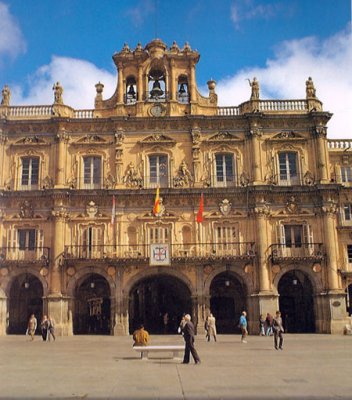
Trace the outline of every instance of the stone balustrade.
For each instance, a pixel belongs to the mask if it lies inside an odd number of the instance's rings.
[[[47,117],[51,117],[53,114],[52,106],[50,105],[38,105],[36,106],[15,106],[7,107],[5,113],[6,116],[16,118]]]
[[[259,103],[259,111],[264,112],[290,112],[295,111],[306,112],[308,111],[307,100],[260,100]]]
[[[342,139],[344,140],[339,139],[335,140],[336,139],[328,139],[327,143],[329,151],[330,150],[345,150],[352,149],[352,139]]]
[[[229,107],[218,107],[217,111],[217,115],[220,116],[235,116],[240,115],[240,111],[239,107],[236,107],[233,106]]]

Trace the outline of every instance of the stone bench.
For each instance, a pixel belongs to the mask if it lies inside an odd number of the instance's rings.
[[[148,359],[149,352],[150,353],[161,353],[159,352],[168,353],[172,353],[174,359],[175,358],[180,358],[179,354],[180,352],[184,352],[185,346],[183,345],[157,345],[153,346],[149,345],[147,346],[135,346],[132,348],[136,351],[141,353],[141,359]]]

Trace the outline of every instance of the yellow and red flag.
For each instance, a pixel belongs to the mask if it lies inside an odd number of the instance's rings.
[[[202,192],[200,200],[199,207],[197,214],[197,218],[196,219],[198,223],[202,223],[203,221],[204,204],[204,199],[203,194]]]
[[[159,191],[159,187],[157,187],[156,192],[155,200],[153,210],[153,214],[156,215],[160,213],[160,200]]]

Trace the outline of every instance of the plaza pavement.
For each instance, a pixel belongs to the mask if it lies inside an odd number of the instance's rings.
[[[248,344],[240,344],[240,335],[219,335],[217,343],[207,343],[203,335],[196,336],[196,347],[203,362],[199,365],[181,365],[181,360],[152,355],[152,359],[142,361],[132,347],[132,337],[89,336],[58,337],[56,342],[42,342],[38,335],[32,343],[26,336],[10,336],[0,337],[0,399],[7,399],[171,399],[212,399],[256,399],[260,400],[273,399],[352,399],[352,337],[335,335],[303,335],[285,334],[284,351],[273,350],[273,337],[248,336]],[[152,336],[152,344],[183,344],[182,336]]]

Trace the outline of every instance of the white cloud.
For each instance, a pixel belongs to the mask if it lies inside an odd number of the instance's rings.
[[[2,2],[0,2],[0,63],[3,63],[6,55],[13,59],[18,55],[25,52],[26,46],[21,30],[16,20],[11,14],[7,5]]]
[[[105,100],[111,97],[114,92],[116,87],[117,73],[112,73],[98,68],[93,64],[88,61],[64,57],[53,56],[50,64],[40,67],[35,74],[28,79],[29,91],[25,96],[23,93],[23,89],[19,87],[11,87],[13,100],[11,104],[52,104],[54,99],[52,87],[55,82],[59,81],[64,88],[63,97],[64,103],[76,109],[93,108],[96,93],[95,84],[101,81],[104,85],[104,89],[103,96]]]
[[[231,6],[231,19],[234,23],[236,29],[239,30],[240,28],[240,23],[244,20],[249,20],[257,18],[267,19],[272,17],[276,14],[278,10],[282,8],[281,3],[275,4],[258,4],[257,6],[253,0],[234,0]]]
[[[323,109],[334,114],[328,125],[328,137],[333,138],[352,138],[352,46],[350,26],[344,31],[339,33],[334,36],[322,41],[312,37],[283,42],[277,47],[274,58],[267,60],[266,67],[262,68],[249,68],[241,70],[234,75],[218,82],[217,91],[219,98],[219,105],[224,106],[237,105],[249,99],[250,95],[250,88],[246,79],[256,76],[260,83],[262,99],[305,99],[305,82],[310,75],[312,77],[317,91],[317,96],[323,103]]]

